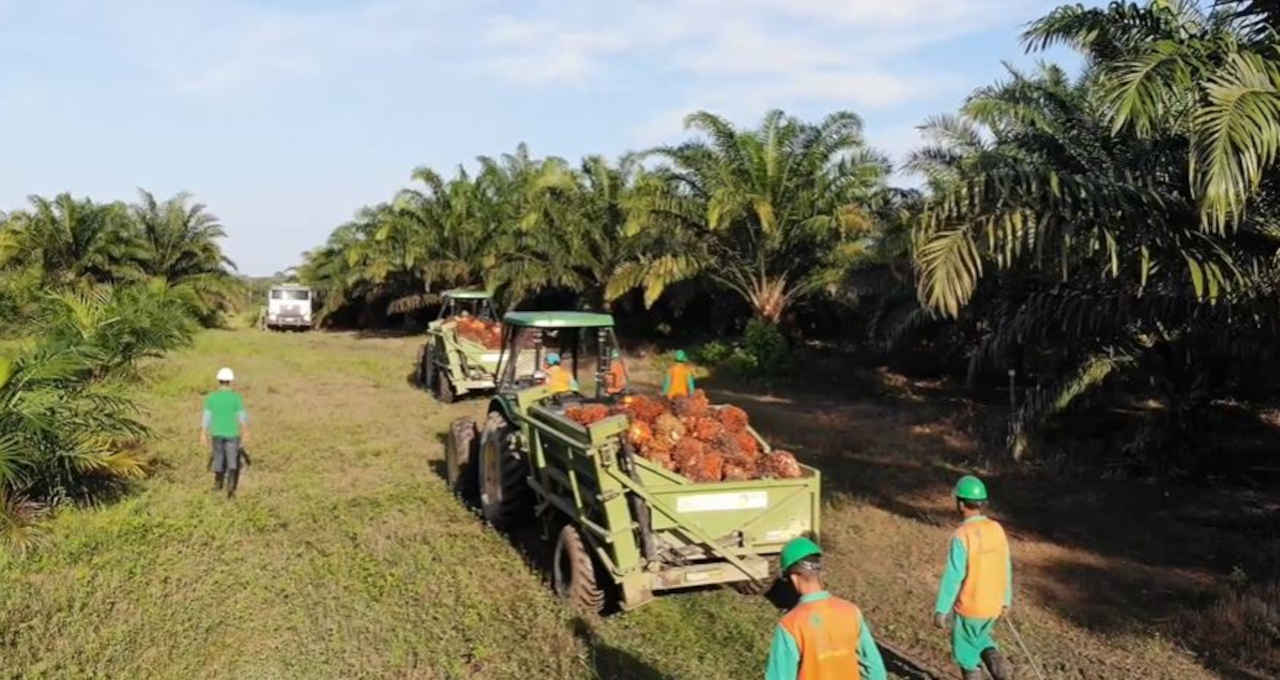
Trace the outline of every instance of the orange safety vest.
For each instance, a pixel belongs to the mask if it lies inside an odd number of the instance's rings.
[[[796,643],[801,658],[796,680],[860,680],[860,670],[857,655],[861,634],[861,616],[857,606],[841,598],[829,597],[825,599],[796,605],[780,622],[780,626],[789,633]]]
[[[685,364],[677,363],[670,366],[668,370],[669,384],[667,392],[664,396],[671,398],[689,396],[688,384],[688,380],[691,375],[691,369]]]
[[[622,391],[626,388],[627,380],[626,369],[620,361],[611,363],[608,378],[608,385],[606,390],[608,394],[616,394]]]
[[[968,618],[989,619],[999,616],[1004,605],[1008,579],[1009,549],[1006,536],[1000,524],[985,517],[979,520],[964,523],[957,530],[955,535],[964,545],[967,555],[967,571],[954,607],[957,613]]]
[[[553,394],[572,391],[572,377],[569,371],[562,366],[558,365],[547,367],[545,384],[550,388]]]

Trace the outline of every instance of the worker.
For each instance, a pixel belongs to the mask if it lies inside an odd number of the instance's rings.
[[[621,359],[620,350],[612,349],[609,370],[606,376],[606,395],[615,396],[622,393],[627,389],[628,383],[628,375],[625,367]]]
[[[692,370],[687,363],[687,356],[684,350],[677,350],[675,354],[675,362],[667,370],[662,389],[662,395],[669,398],[673,398],[692,395],[695,390],[695,385]]]
[[[240,468],[240,453],[242,444],[247,443],[249,435],[248,416],[241,395],[232,389],[235,373],[228,367],[223,367],[216,374],[218,389],[207,396],[203,406],[201,437],[202,444],[211,450],[210,468],[214,474],[214,490],[221,490],[225,486],[228,498],[233,497],[237,487]]]
[[[552,394],[558,394],[571,391],[579,392],[579,386],[575,377],[565,368],[561,364],[560,356],[556,353],[550,351],[545,358],[545,384],[551,388]]]
[[[766,667],[765,680],[885,680],[887,676],[884,664],[870,631],[857,605],[830,595],[824,588],[821,569],[821,548],[810,539],[801,537],[785,543],[780,556],[781,571],[800,596],[799,603],[782,618],[775,630]]]
[[[935,625],[944,629],[952,622],[952,657],[960,668],[964,680],[981,680],[983,663],[995,680],[1010,680],[1014,669],[1001,653],[992,637],[996,622],[1012,604],[1011,559],[1006,535],[1000,524],[984,516],[982,510],[988,499],[986,487],[979,478],[967,474],[959,479],[953,491],[957,509],[964,519],[950,543],[949,553],[937,596],[934,612]]]

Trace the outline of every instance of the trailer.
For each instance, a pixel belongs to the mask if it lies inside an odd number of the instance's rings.
[[[565,416],[566,408],[609,401],[602,390],[616,342],[611,315],[576,312],[518,312],[506,314],[497,390],[482,425],[467,417],[453,421],[446,443],[446,478],[456,493],[478,506],[487,521],[504,530],[536,517],[545,540],[554,541],[552,578],[556,594],[579,610],[602,611],[614,598],[625,611],[651,601],[656,593],[717,584],[731,584],[746,592],[762,593],[774,582],[777,556],[785,542],[800,535],[817,539],[820,529],[820,473],[803,464],[801,478],[698,483],[637,455],[625,435],[630,424],[626,414],[615,414],[584,427]],[[581,351],[595,345],[594,387],[556,395],[538,380],[544,349],[556,346],[577,378]]]
[[[492,390],[495,386],[495,379],[500,351],[460,332],[460,325],[477,322],[496,325],[497,319],[490,294],[483,290],[453,289],[441,293],[442,303],[437,318],[428,325],[426,341],[420,351],[415,376],[418,384],[435,395],[440,402],[449,403],[469,392]]]

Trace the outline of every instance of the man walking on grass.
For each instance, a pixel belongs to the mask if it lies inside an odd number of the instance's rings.
[[[211,447],[210,467],[214,475],[214,490],[221,490],[225,485],[228,499],[233,497],[238,483],[241,444],[248,440],[248,418],[241,395],[232,389],[234,374],[230,368],[224,367],[217,372],[218,389],[206,397],[203,408],[201,438],[203,444]]]
[[[981,511],[988,499],[987,489],[979,478],[966,475],[957,482],[953,494],[963,521],[951,541],[947,561],[935,605],[934,619],[937,626],[944,629],[954,614],[952,633],[953,658],[960,668],[964,680],[983,680],[981,665],[985,665],[995,680],[1012,680],[1013,668],[1000,652],[991,635],[998,620],[1011,605],[1012,598],[1010,553],[1006,536],[1000,524],[984,516]]]
[[[821,578],[821,550],[817,544],[806,538],[796,538],[784,545],[780,558],[781,571],[800,596],[800,602],[784,616],[775,630],[765,673],[766,680],[887,680],[886,670],[870,630],[856,605],[831,595],[826,591]]]

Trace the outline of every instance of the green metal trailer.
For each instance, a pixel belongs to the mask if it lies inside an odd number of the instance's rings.
[[[502,530],[535,518],[541,523],[543,539],[555,540],[552,575],[556,593],[579,609],[600,611],[615,596],[624,610],[649,602],[656,593],[714,584],[732,584],[745,592],[763,592],[772,583],[777,554],[786,540],[803,535],[817,538],[820,528],[820,473],[802,464],[803,477],[699,484],[635,454],[625,435],[630,423],[625,415],[614,415],[585,427],[565,417],[565,409],[575,405],[606,402],[601,390],[616,341],[610,315],[573,312],[524,312],[505,315],[504,346],[496,390],[482,427],[469,417],[454,421],[445,446],[448,483],[463,497],[477,504],[487,520]],[[554,343],[570,361],[576,378],[579,350],[596,345],[595,389],[557,395],[537,381],[536,368],[541,365],[542,350]]]
[[[490,293],[480,290],[454,289],[441,293],[442,303],[437,318],[428,325],[426,341],[420,351],[415,376],[418,384],[435,395],[438,400],[448,403],[472,391],[492,390],[495,386],[495,378],[500,351],[488,348],[459,334],[457,328],[459,320],[466,316],[487,321],[497,321]]]

